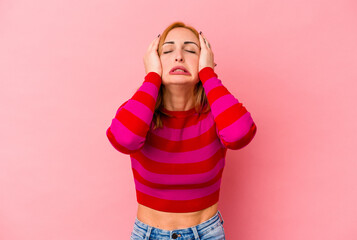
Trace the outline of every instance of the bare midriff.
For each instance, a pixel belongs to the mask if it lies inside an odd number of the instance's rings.
[[[207,208],[199,211],[184,213],[176,213],[159,211],[145,206],[141,204],[138,204],[138,208],[137,215],[138,220],[148,225],[165,230],[174,230],[192,227],[198,225],[211,218],[217,213],[218,207],[218,203],[217,203]]]

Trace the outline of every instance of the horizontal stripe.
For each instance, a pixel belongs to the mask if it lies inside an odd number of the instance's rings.
[[[257,129],[257,128],[254,122],[246,135],[245,135],[237,141],[233,142],[227,142],[223,140],[222,141],[222,142],[227,148],[232,149],[234,150],[243,148],[244,147],[248,144],[250,143],[250,142],[254,137],[256,133]]]
[[[211,156],[205,159],[201,157],[200,161],[183,163],[172,163],[170,159],[167,159],[166,162],[161,162],[150,159],[145,156],[142,151],[138,151],[132,154],[131,158],[137,161],[148,171],[153,173],[162,174],[196,174],[205,173],[213,169],[221,158],[224,158],[226,154],[226,148],[218,148],[216,152]]]
[[[220,188],[221,180],[220,178],[217,182],[216,182],[210,186],[202,188],[194,189],[164,189],[166,190],[150,188],[144,185],[135,179],[134,178],[135,185],[137,190],[148,195],[154,196],[158,198],[170,200],[189,200],[203,197],[211,194]]]
[[[151,130],[154,135],[173,141],[188,140],[186,139],[194,138],[200,135],[210,129],[215,123],[212,114],[210,117],[206,117],[197,123],[197,124],[183,128],[171,128],[164,125],[163,128],[158,128],[154,130]]]
[[[215,117],[216,124],[219,130],[220,129],[221,130],[229,126],[235,122],[244,115],[248,111],[242,105],[242,103],[236,103],[222,112],[222,113]]]
[[[214,69],[210,67],[206,67],[202,69],[201,69],[198,74],[199,74],[199,78],[203,84],[209,79],[215,77],[217,78],[218,76],[214,71]]]
[[[217,86],[217,87],[212,89],[207,95],[207,98],[211,106],[218,98],[219,98],[225,95],[231,94],[222,84],[221,86]]]
[[[134,115],[139,118],[148,125],[150,125],[151,121],[152,121],[153,113],[146,105],[142,103],[132,99],[130,99],[126,105],[125,104],[124,108],[129,111]]]
[[[153,112],[154,112],[156,102],[156,98],[154,98],[148,93],[141,91],[137,91],[133,96],[131,99],[133,99],[144,104],[145,105]]]
[[[135,150],[139,148],[145,141],[145,138],[137,135],[135,134],[124,126],[120,121],[114,118],[110,127],[111,132],[115,138],[116,142],[128,149],[131,150]]]
[[[219,98],[211,105],[211,109],[213,116],[217,116],[228,108],[234,105],[235,104],[239,103],[235,97],[231,94],[227,94],[229,95],[225,95]]]
[[[234,142],[244,137],[248,132],[253,123],[253,120],[249,112],[246,112],[240,119],[229,126],[220,131],[219,133],[222,139],[228,142]]]
[[[109,141],[115,149],[125,154],[129,154],[131,151],[126,148],[118,143],[115,138],[110,129],[109,127],[106,132],[107,137]]]
[[[138,90],[138,91],[142,91],[145,92],[149,94],[155,99],[157,98],[158,92],[159,91],[157,87],[153,83],[149,82],[143,82],[143,83]]]
[[[132,168],[139,172],[141,176],[148,181],[152,183],[163,183],[166,185],[176,185],[180,184],[203,183],[208,181],[214,177],[225,165],[225,161],[223,157],[216,162],[215,166],[210,170],[206,172],[202,173],[193,174],[183,173],[180,174],[176,172],[174,168],[171,171],[164,174],[160,174],[151,172],[144,168],[135,158],[131,158]],[[189,164],[184,164],[188,170],[190,168]]]
[[[209,130],[194,138],[192,138],[180,141],[174,141],[170,140],[157,136],[151,132],[148,132],[146,139],[147,139],[147,143],[153,147],[167,152],[184,152],[193,151],[199,149],[213,142],[217,137],[216,131],[216,127],[217,126],[213,125],[212,126]]]
[[[162,104],[159,108],[160,111],[165,114],[171,116],[169,117],[180,118],[186,118],[190,116],[195,114],[196,112],[196,108],[194,107],[188,110],[174,110],[176,111],[166,109]]]
[[[206,187],[211,185],[217,181],[222,177],[223,169],[222,167],[211,179],[205,182],[199,183],[188,182],[189,183],[181,183],[181,181],[175,184],[173,183],[172,182],[170,186],[167,182],[165,178],[165,180],[158,183],[151,182],[140,175],[140,174],[137,169],[132,169],[133,175],[135,179],[144,185],[155,189],[193,189]],[[183,180],[186,178],[184,177],[178,177],[176,174],[176,178],[178,178]]]
[[[175,153],[163,151],[152,147],[148,144],[145,144],[141,151],[146,157],[155,161],[160,162],[181,163],[198,162],[208,158],[218,151],[218,149],[223,147],[221,143],[218,138],[210,144],[200,149],[192,151],[184,152],[173,152]]]
[[[184,212],[193,212],[208,208],[219,201],[220,188],[217,191],[211,194],[201,198],[184,201],[178,200],[169,200],[157,198],[153,196],[148,195],[136,190],[136,195],[138,203],[160,211],[169,212],[177,212],[175,213]]]
[[[148,125],[140,118],[135,115],[123,107],[118,113],[115,118],[117,120],[134,134],[139,135],[137,136],[145,137],[149,129],[149,125]]]
[[[217,87],[222,85],[222,84],[221,80],[218,79],[214,77],[209,79],[203,84],[203,85],[206,95],[213,89]]]
[[[124,107],[129,100],[128,100],[123,103],[121,105],[118,109],[116,113],[116,116],[120,110]]]
[[[193,114],[191,117],[181,118],[176,118],[164,116],[162,118],[163,125],[169,128],[177,129],[181,129],[187,127],[193,126],[196,125],[201,121],[208,117],[210,113],[210,111],[207,113],[198,115],[198,113]]]
[[[149,72],[145,77],[144,83],[145,82],[150,82],[152,83],[159,88],[162,82],[161,76],[158,73],[154,72]]]

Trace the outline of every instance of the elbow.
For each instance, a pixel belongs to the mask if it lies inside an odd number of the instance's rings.
[[[143,147],[145,140],[146,139],[139,136],[137,136],[131,132],[127,132],[124,130],[121,131],[116,127],[112,125],[106,130],[106,135],[109,141],[114,148],[120,152],[124,153],[125,154],[130,154],[135,152],[139,150]],[[116,120],[113,120],[113,124],[114,122]]]
[[[256,124],[253,122],[248,132],[243,135],[236,135],[236,136],[229,139],[230,140],[224,139],[226,140],[222,139],[221,141],[225,147],[230,149],[235,150],[241,149],[248,145],[253,139],[255,137],[257,129]]]

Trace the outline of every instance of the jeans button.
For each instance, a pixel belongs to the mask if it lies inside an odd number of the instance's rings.
[[[175,233],[173,233],[172,236],[173,239],[175,239],[179,236]]]

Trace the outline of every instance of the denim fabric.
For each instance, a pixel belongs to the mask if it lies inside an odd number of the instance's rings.
[[[130,240],[169,240],[173,239],[180,240],[225,240],[225,235],[223,225],[223,219],[219,209],[216,214],[212,217],[206,221],[198,225],[191,227],[183,229],[171,230],[165,230],[153,227],[146,224],[140,221],[136,218]]]

